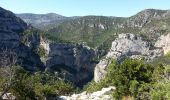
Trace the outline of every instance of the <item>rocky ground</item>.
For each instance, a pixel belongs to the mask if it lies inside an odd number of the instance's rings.
[[[74,94],[70,96],[61,96],[57,99],[60,100],[113,100],[113,98],[110,93],[110,92],[115,90],[116,88],[113,86],[111,86],[107,88],[103,88],[102,90],[96,92],[90,93],[88,93],[85,91],[79,94]]]

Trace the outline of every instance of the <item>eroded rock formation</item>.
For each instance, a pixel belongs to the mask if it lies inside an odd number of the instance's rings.
[[[104,78],[107,72],[106,71],[107,67],[111,62],[112,59],[116,59],[120,62],[124,60],[122,59],[129,58],[136,58],[143,59],[143,58],[147,61],[151,61],[152,59],[163,55],[163,50],[160,48],[156,48],[151,50],[149,43],[148,44],[145,40],[144,42],[141,37],[138,37],[133,34],[127,33],[123,34],[119,34],[117,39],[116,40],[112,42],[112,46],[110,50],[107,54],[105,58],[103,59],[96,65],[94,73],[94,79],[97,83],[98,82]]]

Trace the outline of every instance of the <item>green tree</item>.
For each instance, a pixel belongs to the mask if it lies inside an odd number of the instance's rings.
[[[18,98],[16,99],[23,100],[36,100],[36,94],[34,90],[34,81],[30,74],[21,67],[16,67],[15,70],[16,74],[14,78],[13,85],[12,83],[11,92]]]
[[[170,89],[170,65],[164,66],[162,64],[160,65],[155,69],[154,73],[154,77],[153,79],[154,83],[150,92],[149,91],[150,95],[150,98],[153,100],[169,100],[170,98],[170,91],[169,93]]]
[[[151,84],[150,84],[152,81],[152,76],[154,68],[154,67],[148,64],[145,64],[143,61],[134,59],[126,59],[124,62],[119,65],[111,64],[108,69],[109,71],[108,75],[107,76],[107,80],[112,81],[115,87],[116,85],[116,90],[113,95],[116,99],[120,99],[124,98],[129,97],[135,98],[142,99],[148,98],[148,92],[150,88],[149,88]]]

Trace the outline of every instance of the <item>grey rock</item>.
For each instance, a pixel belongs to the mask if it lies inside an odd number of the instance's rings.
[[[38,55],[27,46],[23,44],[20,40],[21,40],[21,34],[28,28],[27,24],[23,22],[20,18],[16,17],[13,13],[2,8],[0,8],[0,33],[1,37],[0,38],[0,53],[3,53],[4,51],[8,51],[7,54],[8,56],[8,52],[12,52],[16,54],[17,55],[16,60],[17,60],[16,63],[31,71],[36,71],[38,69],[44,69],[44,67],[40,60]]]
[[[135,15],[131,17],[130,17],[124,25],[124,26],[129,27],[136,27],[140,28],[147,24],[148,23],[152,22],[151,21],[151,19],[156,18],[156,19],[160,19],[162,17],[168,16],[168,10],[163,10],[151,9],[147,9],[145,10],[144,10]]]
[[[70,96],[60,96],[56,99],[63,100],[113,100],[113,98],[109,92],[113,92],[116,88],[113,86],[109,86],[111,87],[103,88],[99,91],[94,92],[92,93],[88,93],[85,91],[79,94],[74,94]]]
[[[133,34],[127,33],[123,34],[119,34],[118,38],[114,41],[112,42],[112,46],[110,50],[107,54],[105,58],[103,59],[96,65],[94,73],[94,78],[95,82],[99,82],[100,80],[104,79],[105,76],[107,72],[106,71],[106,70],[108,66],[111,62],[112,59],[116,59],[120,62],[121,62],[126,58],[136,58],[140,59],[144,58],[148,62],[154,59],[155,58],[163,55],[163,50],[160,48],[156,48],[152,50],[150,49],[150,45],[146,42],[141,39],[141,37],[138,37]]]
[[[74,83],[79,84],[79,85],[84,84],[91,80],[93,78],[94,68],[96,64],[97,63],[92,60],[96,55],[95,51],[92,49],[90,49],[81,45],[68,44],[60,43],[50,43],[49,46],[49,54],[46,62],[46,66],[50,69],[53,69],[53,72],[56,69],[64,69],[68,71],[69,73],[69,80],[73,81]]]
[[[161,48],[165,51],[164,52],[165,55],[170,52],[170,32],[169,34],[160,36],[158,40],[155,44],[155,47]]]

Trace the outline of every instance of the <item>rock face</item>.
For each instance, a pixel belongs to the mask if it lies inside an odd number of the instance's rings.
[[[155,18],[156,19],[160,19],[161,17],[165,17],[169,15],[169,12],[166,10],[161,10],[151,9],[148,9],[144,10],[140,12],[134,16],[130,17],[127,21],[125,25],[127,27],[136,27],[140,28],[144,26],[146,24],[151,22],[151,19]]]
[[[84,46],[83,45],[75,44],[57,43],[47,39],[43,38],[42,38],[40,34],[38,34],[39,32],[31,28],[30,30],[26,25],[27,30],[25,29],[25,35],[20,29],[21,33],[20,34],[15,32],[9,32],[1,35],[4,37],[0,37],[0,41],[7,41],[11,44],[9,44],[9,48],[13,47],[19,56],[19,58],[21,58],[18,63],[20,63],[24,64],[25,68],[29,70],[33,70],[41,66],[45,70],[44,66],[48,69],[54,72],[58,72],[58,73],[63,75],[63,77],[74,83],[78,86],[82,86],[88,82],[93,78],[94,72],[94,68],[96,64],[94,60],[96,53],[94,50]],[[45,58],[41,57],[41,55],[36,55],[39,53],[37,53],[39,49],[44,49],[45,51]],[[31,66],[28,66],[27,63],[31,63]],[[21,40],[25,42],[21,43]],[[7,46],[7,43],[5,43],[5,46]],[[10,45],[13,43],[15,45]],[[38,66],[36,67],[34,69],[34,66]],[[22,59],[27,59],[25,60]]]
[[[22,32],[27,28],[27,24],[22,21],[21,19],[16,17],[13,13],[2,8],[0,8],[0,30],[9,31],[18,32]]]
[[[20,18],[15,17],[15,15],[13,13],[2,8],[0,8],[0,36],[1,34],[0,41],[0,53],[3,53],[5,50],[9,52],[13,52],[17,55],[16,59],[17,59],[16,63],[22,66],[26,69],[31,71],[35,71],[37,69],[43,69],[43,65],[40,60],[38,55],[33,52],[30,48],[26,46],[20,41],[21,37],[21,33],[26,29],[27,29],[27,24],[23,22]]]
[[[67,70],[66,77],[67,78],[75,83],[80,86],[84,84],[88,81],[90,81],[93,77],[94,66],[97,64],[93,61],[93,57],[95,57],[95,51],[86,47],[85,47],[81,45],[63,44],[57,43],[53,43],[49,44],[49,49],[50,49],[47,62],[46,61],[46,66],[50,69],[56,70],[60,72],[65,70],[66,72]]]
[[[120,62],[124,60],[122,59],[129,58],[143,58],[147,61],[149,61],[156,57],[164,55],[163,54],[163,50],[158,48],[156,49],[151,50],[149,44],[141,39],[141,37],[138,37],[133,34],[125,33],[127,34],[119,34],[118,38],[114,41],[112,42],[112,46],[110,50],[104,59],[103,59],[96,65],[94,74],[94,78],[95,82],[99,82],[100,80],[104,78],[107,72],[106,73],[107,66],[111,63],[111,59],[116,59]]]
[[[95,92],[91,93],[87,93],[86,91],[82,93],[78,94],[74,94],[70,96],[61,96],[57,99],[60,100],[113,100],[113,97],[108,93],[115,90],[116,88],[112,86],[111,86],[107,88],[104,88],[100,91]]]
[[[166,35],[162,35],[155,44],[155,47],[159,47],[163,49],[164,51],[165,56],[170,50],[170,33]]]

